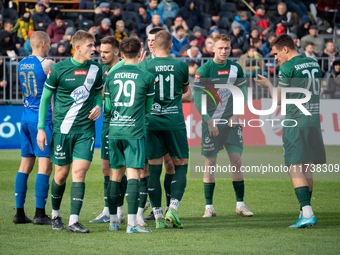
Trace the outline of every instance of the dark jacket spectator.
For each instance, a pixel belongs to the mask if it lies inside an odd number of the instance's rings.
[[[185,6],[180,9],[178,13],[178,15],[182,17],[185,21],[190,30],[192,30],[194,26],[197,26],[202,27],[204,22],[203,16],[202,16],[200,11],[196,5],[195,7],[195,0],[186,0],[186,2]]]
[[[321,56],[323,58],[331,58],[331,63],[329,63],[328,59],[322,60],[323,64],[322,63],[321,68],[323,68],[323,71],[331,71],[332,67],[329,68],[329,65],[332,65],[332,62],[337,58],[339,58],[340,54],[335,50],[334,43],[330,41],[328,43],[327,41],[326,47],[323,52]]]
[[[6,99],[9,99],[10,97],[9,89],[11,87],[6,85],[8,85],[9,78],[8,75],[8,70],[6,67],[6,71],[4,74],[4,62],[2,57],[1,59],[2,54],[0,54],[0,90],[2,93],[4,86],[5,88],[5,93]],[[1,98],[3,98],[3,95],[1,95]]]
[[[172,34],[172,41],[173,45],[171,51],[171,53],[175,54],[177,57],[179,54],[179,52],[182,46],[189,43],[188,39],[184,34],[184,30],[182,26],[178,26],[180,27],[177,27],[175,32],[173,33]]]
[[[150,0],[149,3],[146,4],[147,9],[148,13],[152,16],[155,14],[158,14],[160,17],[161,23],[164,24],[164,21],[161,9],[157,7],[158,3],[158,0]]]
[[[304,36],[309,34],[309,27],[311,24],[311,19],[307,16],[303,16],[300,21],[299,26],[296,27],[295,33],[298,39],[300,39]]]
[[[276,35],[279,35],[280,34],[276,31],[281,27],[285,28],[284,32],[288,32],[287,31],[288,28],[293,26],[294,22],[294,21],[292,18],[292,14],[289,12],[287,12],[287,8],[285,3],[279,3],[277,7],[277,11],[272,15],[270,19],[271,23],[269,30],[272,33],[276,33]]]
[[[51,44],[56,44],[60,41],[63,40],[63,37],[65,34],[67,27],[64,22],[64,17],[62,14],[58,14],[54,22],[49,25],[46,31],[46,32],[49,36],[51,40]]]
[[[122,13],[121,9],[117,6],[116,6],[112,16],[110,16],[111,26],[112,29],[114,30],[116,27],[116,23],[118,20],[122,20],[123,19],[122,17]]]
[[[14,51],[17,56],[18,54],[18,50],[14,44],[10,42],[11,34],[7,31],[4,30],[0,32],[0,53],[4,56],[15,56],[10,53],[10,52]]]
[[[96,28],[96,43],[99,43],[101,39],[107,36],[111,36],[115,35],[114,32],[114,31],[111,27],[111,21],[107,18],[106,18],[102,20],[100,25],[97,27]]]
[[[151,24],[151,16],[146,10],[146,5],[145,7],[144,5],[139,8],[139,29],[138,33],[137,33],[139,37],[145,39],[146,33],[146,27]]]
[[[309,34],[301,38],[301,47],[304,48],[307,42],[313,42],[314,44],[314,51],[320,56],[321,56],[325,48],[325,39],[317,35],[318,29],[318,27],[314,25],[309,27]]]
[[[320,98],[333,99],[333,98],[338,99],[340,99],[340,61],[339,59],[334,61],[332,67],[331,71],[326,73],[322,81],[321,91]]]
[[[106,2],[102,2],[99,6],[98,8],[100,9],[100,13],[96,13],[94,19],[96,27],[97,26],[99,26],[104,18],[109,18],[110,20],[111,15],[110,8],[110,4]]]
[[[229,36],[231,40],[232,56],[233,57],[239,57],[244,53],[247,51],[248,45],[248,41],[245,35],[241,33],[241,24],[235,21],[234,21],[231,26],[232,30],[231,34]]]
[[[35,31],[43,31],[45,32],[47,28],[52,22],[52,21],[49,17],[44,11],[44,6],[43,6],[41,1],[39,1],[34,12],[32,16],[32,19],[34,23],[34,27]]]
[[[200,1],[197,5],[203,16],[206,17],[211,18],[211,24],[209,25],[217,25],[218,21],[222,18],[218,15],[222,9],[222,5],[220,0],[203,0],[205,1]]]
[[[52,56],[59,57],[66,57],[64,58],[72,56],[71,54],[66,51],[66,48],[64,43],[63,42],[59,42],[57,45],[57,50],[55,54]],[[57,62],[61,61],[61,59],[58,59],[54,62],[58,63]]]
[[[51,20],[55,20],[56,16],[61,13],[57,4],[50,4],[50,0],[42,0],[42,2],[45,8],[45,12],[49,17]]]
[[[251,17],[251,28],[257,28],[260,34],[260,38],[265,37],[268,35],[269,29],[272,26],[270,21],[268,17],[265,14],[265,9],[264,5],[260,5],[256,7],[256,11],[255,15]]]
[[[188,38],[189,43],[188,43],[184,45],[180,48],[179,55],[183,55],[183,51],[184,52],[191,48],[192,47],[197,47],[202,54],[203,52],[203,50],[201,46],[198,46],[198,40],[194,35],[190,35]]]
[[[92,0],[80,0],[79,7],[79,9],[81,9],[94,10],[94,1]],[[83,16],[84,20],[85,19],[93,20],[94,18],[94,13],[92,12],[85,12],[80,14]]]
[[[321,19],[325,20],[329,23],[331,27],[334,27],[334,16],[338,11],[338,1],[330,0],[318,0],[317,3],[317,11],[318,15]]]

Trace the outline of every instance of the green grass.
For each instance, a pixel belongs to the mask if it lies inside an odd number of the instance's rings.
[[[149,226],[153,233],[147,234],[125,234],[125,224],[122,231],[116,232],[109,231],[109,224],[92,224],[87,222],[98,215],[103,207],[103,179],[100,162],[100,151],[96,150],[93,162],[86,178],[86,193],[80,217],[81,223],[92,232],[88,234],[77,234],[51,230],[51,226],[14,225],[12,221],[15,211],[14,185],[16,173],[20,163],[20,150],[1,150],[0,166],[0,254],[135,254],[142,253],[152,254],[156,253],[169,254],[329,254],[339,254],[340,212],[340,184],[339,173],[331,178],[315,178],[312,205],[318,220],[318,226],[307,229],[288,229],[287,226],[295,222],[299,212],[299,205],[289,178],[249,178],[245,180],[246,185],[245,202],[254,213],[252,218],[238,217],[235,212],[235,195],[229,178],[216,179],[214,206],[218,216],[214,218],[202,218],[205,204],[202,181],[198,178],[188,178],[187,188],[179,209],[179,216],[184,226],[182,230],[174,229],[156,230],[154,221]],[[273,146],[258,146],[254,147],[245,147],[242,159],[244,165],[254,165],[267,164],[278,165],[283,164],[282,148]],[[35,207],[34,184],[37,171],[36,166],[28,181],[28,190],[25,207],[26,214],[33,219]],[[71,179],[69,177],[61,209],[64,223],[68,222],[70,200],[69,193]],[[327,164],[339,164],[340,146],[326,146]],[[199,148],[193,148],[190,155],[192,165],[200,162]],[[226,154],[221,153],[217,161],[227,165]],[[46,207],[47,213],[51,213],[51,203],[49,198]]]

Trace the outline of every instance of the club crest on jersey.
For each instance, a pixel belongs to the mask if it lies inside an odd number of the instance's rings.
[[[197,74],[195,74],[195,77],[194,82],[200,82],[200,79],[201,75]]]
[[[108,74],[108,70],[106,70],[104,74],[105,75],[107,76]]]
[[[222,71],[218,71],[217,74],[220,75],[229,75],[229,70],[220,70]]]
[[[75,70],[74,73],[74,75],[87,75],[87,71],[85,70]]]
[[[48,80],[52,71],[51,70],[51,69],[50,69],[47,76],[47,78]]]
[[[95,79],[93,78],[95,77],[90,76],[92,77],[88,77],[87,80],[88,85],[89,84],[93,84]]]

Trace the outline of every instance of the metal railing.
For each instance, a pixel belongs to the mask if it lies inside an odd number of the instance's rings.
[[[263,89],[257,86],[253,78],[259,73],[266,77],[276,86],[278,82],[278,74],[279,66],[275,62],[273,58],[248,58],[243,60],[243,66],[242,66],[248,81],[247,87],[251,87],[253,92],[252,99],[269,98],[270,96],[268,89]],[[19,82],[18,63],[25,57],[1,57],[3,60],[3,73],[4,75],[3,80],[7,80],[7,87],[0,87],[0,104],[22,104],[23,100],[22,90]],[[331,58],[317,58],[322,71],[331,70]],[[200,66],[212,58],[201,58],[197,59],[181,58],[177,58],[180,60],[188,63],[191,60],[195,60]],[[64,60],[64,57],[50,57],[48,58],[57,61]],[[230,60],[238,63],[241,58],[230,58]],[[94,61],[101,63],[101,57],[95,57]],[[247,66],[251,71],[245,71]],[[252,70],[254,66],[257,66],[256,70]],[[245,64],[249,61],[248,65]]]

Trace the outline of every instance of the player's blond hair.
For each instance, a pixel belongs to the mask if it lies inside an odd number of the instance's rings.
[[[88,39],[95,41],[95,39],[94,35],[83,30],[78,30],[72,37],[71,42],[72,40],[72,46],[75,51],[76,44],[77,45],[82,45]]]
[[[172,37],[170,33],[164,30],[157,32],[155,36],[155,47],[159,49],[166,50],[164,49],[169,49],[170,46],[172,42]]]
[[[215,36],[213,40],[214,40],[214,45],[217,41],[221,41],[230,42],[231,40],[229,36],[225,34],[220,34],[216,36]]]
[[[31,47],[35,49],[40,48],[40,47],[44,41],[46,42],[50,42],[50,39],[47,33],[42,31],[36,31],[31,35],[30,40]]]

